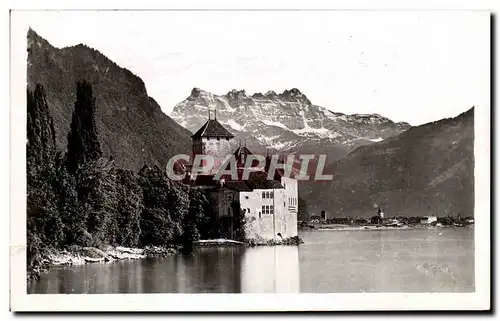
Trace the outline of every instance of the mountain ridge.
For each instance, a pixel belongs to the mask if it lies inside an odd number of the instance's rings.
[[[405,122],[394,122],[387,118],[377,114],[357,114],[349,115],[331,111],[324,107],[313,104],[306,95],[296,88],[288,89],[278,94],[271,90],[263,94],[258,92],[249,96],[244,89],[233,89],[222,95],[214,94],[195,86],[188,97],[176,105],[170,115],[178,123],[192,132],[201,127],[208,117],[209,110],[215,110],[218,120],[239,139],[244,140],[253,148],[262,151],[269,147],[273,151],[286,153],[303,151],[309,153],[313,151],[326,152],[332,160],[343,156],[350,150],[358,146],[391,137],[404,131],[412,126]]]
[[[388,216],[421,216],[433,214],[440,216],[453,215],[474,216],[474,106],[472,108],[456,116],[413,127],[407,131],[384,141],[359,147],[349,153],[342,159],[328,166],[325,170],[334,175],[333,181],[321,183],[306,183],[303,189],[304,195],[315,212],[325,208],[332,216],[353,215],[369,217],[374,214],[373,205],[382,206]]]
[[[32,91],[38,82],[46,89],[47,100],[56,131],[56,139],[57,149],[62,151],[66,149],[67,138],[76,96],[76,81],[84,79],[92,84],[96,98],[99,139],[105,156],[113,157],[118,166],[127,169],[139,170],[145,163],[165,166],[172,155],[189,152],[190,140],[190,132],[175,122],[163,112],[157,102],[148,95],[143,80],[128,69],[121,67],[97,50],[83,44],[60,48],[56,48],[30,28],[27,34],[28,56],[27,85]]]

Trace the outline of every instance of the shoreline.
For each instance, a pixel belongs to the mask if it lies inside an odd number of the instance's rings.
[[[426,229],[459,228],[474,228],[474,225],[458,226],[447,226],[449,225],[440,226],[413,225],[393,226],[383,226],[367,225],[357,226],[343,225],[337,224],[339,225],[315,225],[311,227],[299,228],[299,231],[362,231],[385,230],[405,230]]]
[[[151,257],[166,256],[178,253],[178,249],[167,247],[152,246],[144,248],[135,248],[118,246],[116,247],[108,246],[103,250],[93,247],[73,247],[73,248],[55,251],[48,256],[51,266],[72,265],[83,265],[91,263],[105,263],[123,260],[139,259]]]
[[[94,247],[70,246],[69,248],[60,250],[52,249],[48,255],[43,258],[39,266],[32,270],[27,271],[27,282],[37,281],[42,275],[48,273],[52,268],[64,266],[80,266],[95,263],[111,263],[117,261],[142,259],[156,257],[164,257],[179,253],[178,249],[170,247],[150,246],[143,248],[135,248],[119,246],[107,246],[102,249]]]
[[[37,280],[40,276],[49,272],[52,268],[66,266],[80,266],[95,263],[109,263],[126,260],[134,260],[150,258],[165,257],[181,253],[181,249],[170,247],[152,246],[148,246],[144,248],[137,248],[118,246],[107,246],[102,249],[94,247],[71,246],[70,248],[59,250],[51,250],[49,254],[43,260],[42,264],[33,271],[27,271],[27,275],[28,283]],[[243,242],[227,239],[221,239],[199,240],[194,242],[194,248],[219,247],[229,247],[240,246],[244,247],[263,246],[294,245],[298,245],[304,243],[300,236],[295,236],[280,241],[272,240],[256,240],[250,239]]]

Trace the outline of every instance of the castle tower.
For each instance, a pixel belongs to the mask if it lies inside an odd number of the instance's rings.
[[[194,134],[191,136],[193,145],[192,144],[193,157],[197,155],[209,155],[214,157],[215,163],[212,172],[216,172],[226,157],[228,155],[232,153],[231,147],[233,142],[234,135],[233,135],[216,120],[216,115],[214,119],[210,119],[210,112],[209,114],[209,118],[205,124]]]

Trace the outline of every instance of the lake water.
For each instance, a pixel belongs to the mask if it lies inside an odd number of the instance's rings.
[[[355,231],[303,231],[299,232],[305,243],[298,246],[286,246],[243,248],[201,248],[192,256],[177,255],[165,258],[122,261],[104,264],[54,268],[36,283],[28,286],[28,293],[248,293],[254,292],[303,293],[317,292],[330,293],[391,292],[474,292],[474,230],[467,228],[439,228],[435,229]]]

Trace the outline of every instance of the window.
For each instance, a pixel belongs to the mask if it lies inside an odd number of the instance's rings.
[[[220,137],[217,137],[217,141],[220,141]]]
[[[267,191],[262,193],[263,197],[264,198],[269,199],[273,199],[274,197],[274,192],[271,192]]]
[[[247,208],[247,212],[250,213],[250,208]]]
[[[229,137],[226,137],[226,140],[229,141]]]
[[[274,209],[273,205],[263,205],[262,208],[262,214],[274,214]]]

